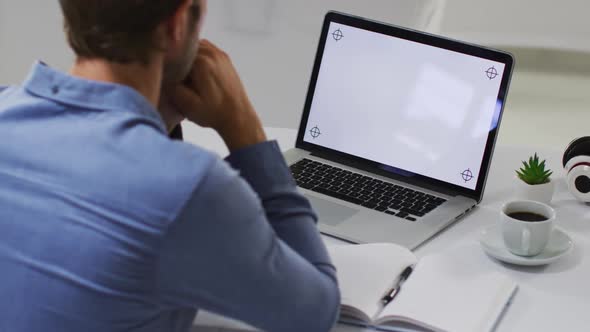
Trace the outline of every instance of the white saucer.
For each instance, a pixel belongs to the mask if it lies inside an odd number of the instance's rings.
[[[573,248],[573,241],[567,234],[558,228],[554,229],[549,243],[543,252],[537,256],[529,257],[518,256],[513,254],[505,247],[501,233],[501,229],[500,225],[496,225],[483,230],[480,236],[480,243],[485,252],[489,255],[501,261],[512,264],[530,266],[546,265],[555,261],[571,252]]]

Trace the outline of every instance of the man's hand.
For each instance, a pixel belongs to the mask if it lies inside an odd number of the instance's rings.
[[[178,110],[189,120],[203,127],[211,128],[217,131],[224,140],[230,151],[265,141],[266,139],[261,123],[247,95],[240,79],[228,55],[208,41],[204,40],[200,44],[199,52],[188,77],[184,84],[177,86],[171,95],[171,101]]]

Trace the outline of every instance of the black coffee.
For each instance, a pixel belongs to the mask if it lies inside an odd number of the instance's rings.
[[[540,222],[548,220],[548,218],[542,215],[534,213],[528,212],[514,212],[507,215],[510,217],[518,220],[530,222]]]

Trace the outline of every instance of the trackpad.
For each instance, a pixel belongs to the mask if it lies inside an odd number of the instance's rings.
[[[347,220],[359,212],[358,210],[341,205],[333,202],[307,195],[304,195],[308,198],[319,217],[319,222],[329,225],[334,226],[338,225]]]

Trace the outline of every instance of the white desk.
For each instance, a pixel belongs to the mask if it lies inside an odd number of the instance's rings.
[[[558,212],[558,226],[565,230],[574,240],[575,248],[570,255],[549,266],[528,268],[507,265],[489,258],[481,249],[478,243],[478,236],[481,229],[496,222],[500,206],[512,196],[511,184],[514,179],[514,169],[535,149],[520,147],[501,146],[497,148],[489,178],[484,200],[478,209],[418,249],[415,253],[420,256],[442,251],[467,264],[479,265],[487,269],[491,268],[508,275],[519,283],[520,289],[511,307],[499,326],[497,332],[530,331],[540,332],[571,331],[587,331],[590,320],[590,259],[587,254],[590,249],[590,207],[577,202],[567,192],[560,163],[562,151],[537,149],[541,157],[548,159],[548,164],[556,173],[557,191],[552,204]],[[247,326],[207,313],[202,313],[196,318],[194,331],[233,331],[247,328]],[[185,126],[186,138],[190,142],[204,146],[223,155],[228,152],[221,140],[211,131],[202,130],[190,125]],[[279,140],[282,150],[286,150],[294,146],[296,131],[289,129],[267,128],[268,137]],[[362,332],[362,329],[345,326],[337,326],[333,332]],[[327,237],[325,241],[336,241]]]

